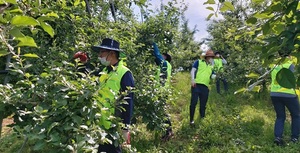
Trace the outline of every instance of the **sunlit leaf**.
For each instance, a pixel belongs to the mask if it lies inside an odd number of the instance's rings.
[[[80,4],[80,0],[75,0],[74,5],[75,6],[79,5]]]
[[[18,8],[16,9],[11,10],[8,12],[13,13],[22,13],[24,12],[20,9]]]
[[[296,84],[296,80],[294,75],[292,71],[286,68],[282,68],[277,74],[276,76],[276,80],[280,86],[284,87],[285,88],[292,89],[290,88],[295,88]]]
[[[8,3],[15,4],[17,4],[17,0],[4,0]]]
[[[26,37],[21,37],[16,39],[20,41],[17,46],[26,46],[33,47],[37,47],[37,46],[33,38],[29,36],[24,36]]]
[[[248,78],[259,78],[259,75],[256,73],[251,73],[248,75],[245,76]]]
[[[28,53],[21,56],[32,58],[39,58],[39,56],[35,54],[31,53]]]
[[[214,8],[209,6],[210,7],[206,7],[206,9],[214,11]]]
[[[233,11],[234,11],[234,6],[230,3],[232,2],[225,1],[227,2],[224,2],[222,7],[220,9],[221,12],[230,11],[228,10]]]
[[[49,13],[47,13],[46,16],[49,16],[59,18],[58,14],[53,12]]]
[[[257,3],[258,4],[264,2],[266,0],[252,0],[253,3]]]
[[[203,5],[208,4],[216,4],[215,1],[216,0],[208,0],[202,4],[205,4]]]
[[[269,18],[273,16],[272,14],[270,15],[266,13],[256,13],[256,15],[255,13],[253,17],[260,19],[265,19]]]
[[[211,13],[211,15],[210,13],[206,19],[209,20],[210,20],[210,19],[214,14],[215,13]]]
[[[45,22],[41,22],[41,26],[44,30],[45,31],[53,38],[54,34],[54,30],[53,29],[49,24]]]
[[[234,92],[234,94],[238,94],[239,93],[247,91],[246,90],[246,88],[242,88]]]
[[[35,26],[36,25],[40,25],[40,23],[38,21],[31,17],[27,16],[16,16],[12,18],[11,23],[12,25],[21,26],[27,26],[31,25]]]

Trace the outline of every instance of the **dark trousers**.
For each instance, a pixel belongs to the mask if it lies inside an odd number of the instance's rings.
[[[225,92],[229,91],[228,90],[228,86],[227,81],[225,78],[217,78],[216,81],[216,85],[217,93],[221,94],[219,93],[221,93],[220,90],[220,83],[222,80],[224,88]]]
[[[99,144],[98,151],[98,153],[122,153],[121,147],[119,146],[115,147],[113,144],[109,144],[105,143],[106,144]]]
[[[271,98],[276,114],[276,119],[274,129],[274,133],[275,137],[279,137],[282,138],[284,129],[284,124],[286,117],[285,107],[287,107],[288,111],[290,112],[291,118],[291,138],[299,138],[300,122],[300,110],[299,106],[298,97],[277,97],[271,96]]]
[[[190,121],[192,122],[194,119],[194,115],[196,107],[199,98],[200,102],[200,110],[199,108],[201,118],[204,118],[205,116],[206,105],[208,100],[209,91],[208,87],[202,84],[196,84],[196,86],[191,88],[191,95],[190,112]]]

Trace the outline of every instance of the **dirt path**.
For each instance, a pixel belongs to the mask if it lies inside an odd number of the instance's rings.
[[[13,121],[14,123],[13,118],[5,118],[4,120],[3,118],[2,127],[1,136],[3,136],[11,131],[11,128],[7,126],[13,123]]]

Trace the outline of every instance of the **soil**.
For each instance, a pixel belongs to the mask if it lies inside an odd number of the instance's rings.
[[[3,118],[2,127],[1,136],[3,136],[11,131],[12,129],[9,127],[7,126],[9,125],[13,123],[14,123],[13,118],[5,118],[4,120]]]

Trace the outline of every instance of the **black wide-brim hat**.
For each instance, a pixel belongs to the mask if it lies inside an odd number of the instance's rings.
[[[104,38],[106,39],[103,39],[100,45],[96,45],[91,47],[92,50],[96,52],[100,52],[100,49],[105,49],[115,51],[121,52],[122,51],[119,47],[119,42],[115,40],[108,38]]]

